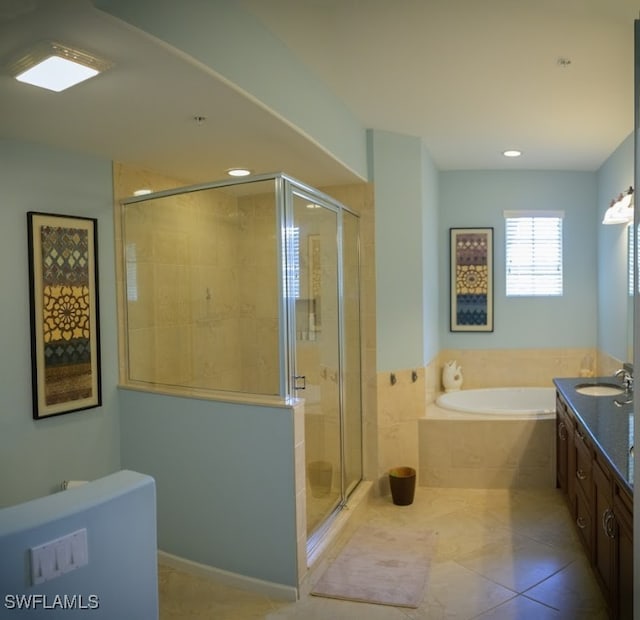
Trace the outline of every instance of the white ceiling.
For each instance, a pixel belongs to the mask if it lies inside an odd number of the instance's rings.
[[[639,16],[640,0],[242,0],[351,108],[367,127],[422,137],[439,169],[527,168],[595,170],[633,129],[634,20]],[[524,152],[519,160],[506,162],[501,151],[514,147]],[[571,64],[558,64],[558,59],[567,59]]]
[[[639,0],[293,0],[238,0],[268,26],[352,111],[368,127],[422,137],[439,169],[521,168],[595,170],[633,129],[633,23],[639,12]],[[220,179],[228,167],[244,164],[259,172],[284,171],[315,186],[351,182],[356,177],[294,129],[214,76],[165,46],[95,9],[89,0],[0,0],[0,65],[40,39],[55,39],[92,50],[114,62],[114,68],[97,78],[62,93],[53,93],[15,82],[4,70],[0,72],[0,136],[56,145],[140,165],[192,182]],[[520,148],[524,154],[519,160],[505,160],[500,154],[504,148]],[[202,125],[193,120],[198,114],[208,118]],[[559,66],[558,58],[570,60],[569,66]]]

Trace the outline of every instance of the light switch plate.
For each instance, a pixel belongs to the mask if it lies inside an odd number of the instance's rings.
[[[30,549],[31,571],[32,583],[36,585],[52,579],[88,564],[87,529],[83,528],[62,537],[52,540]]]

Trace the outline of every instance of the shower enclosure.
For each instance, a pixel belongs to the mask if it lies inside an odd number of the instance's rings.
[[[291,403],[293,399],[303,399],[305,412],[306,506],[307,535],[310,546],[362,478],[362,429],[359,242],[359,216],[332,198],[281,173],[185,187],[122,200],[122,239],[124,267],[126,364],[124,380],[130,385],[237,400]]]

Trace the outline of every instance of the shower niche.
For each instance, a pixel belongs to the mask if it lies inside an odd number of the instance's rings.
[[[307,467],[306,518],[308,538],[312,539],[330,515],[337,511],[362,478],[362,427],[359,229],[359,215],[325,194],[281,173],[184,187],[121,200],[124,327],[124,360],[122,382],[136,388],[223,399],[291,403],[294,398],[305,400],[305,456]]]

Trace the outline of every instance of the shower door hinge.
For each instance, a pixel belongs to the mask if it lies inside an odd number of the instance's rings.
[[[294,381],[294,389],[297,390],[302,390],[306,389],[306,376],[304,375],[296,375],[293,377]]]

